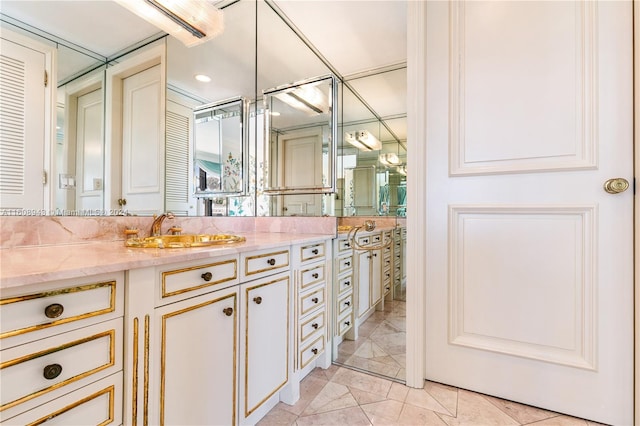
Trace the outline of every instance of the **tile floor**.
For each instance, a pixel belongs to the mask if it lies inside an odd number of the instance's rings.
[[[384,311],[375,311],[359,328],[359,335],[356,341],[345,340],[339,346],[336,363],[357,368],[358,369],[372,372],[379,375],[404,381],[405,377],[406,357],[406,303],[402,301],[385,301]]]
[[[288,425],[302,426],[311,425],[441,425],[525,425],[548,426],[592,426],[598,424],[584,420],[432,382],[426,382],[423,389],[409,388],[397,382],[363,373],[343,367],[333,365],[327,370],[316,368],[301,383],[301,397],[295,405],[279,403],[259,422],[257,426]]]
[[[360,327],[358,341],[345,341],[340,345],[337,361],[342,364],[373,372],[389,378],[383,378],[333,364],[327,371],[317,368],[301,382],[301,397],[295,405],[279,403],[259,422],[257,426],[288,425],[302,426],[311,425],[483,425],[589,426],[598,424],[592,422],[432,382],[426,382],[423,389],[408,388],[397,381],[405,378],[406,311],[404,301],[385,302],[385,310],[376,312]]]

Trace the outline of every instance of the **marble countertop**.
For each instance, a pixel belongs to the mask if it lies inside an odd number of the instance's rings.
[[[166,264],[176,262],[201,259],[256,250],[267,249],[284,245],[307,243],[333,238],[333,235],[317,234],[256,232],[252,233],[237,233],[246,238],[245,242],[219,246],[192,248],[164,249],[154,248],[126,248],[123,241],[108,241],[58,245],[44,245],[5,249],[0,250],[0,289],[15,287],[57,280]]]

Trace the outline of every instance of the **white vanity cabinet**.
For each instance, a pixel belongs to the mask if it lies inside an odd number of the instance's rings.
[[[382,287],[383,283],[381,278],[382,270],[382,260],[383,258],[382,249],[378,249],[372,250],[356,250],[355,256],[356,260],[357,286],[357,325],[363,323],[374,311],[377,304],[382,300],[383,292]],[[364,247],[371,246],[380,247],[383,235],[379,232],[366,235],[357,236],[357,242],[359,246]]]
[[[123,317],[124,305],[123,293],[124,273],[114,273],[5,289],[0,300],[0,421],[3,425],[52,423],[57,424],[122,424]]]

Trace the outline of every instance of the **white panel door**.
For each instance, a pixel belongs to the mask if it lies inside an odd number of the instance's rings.
[[[39,215],[44,207],[44,190],[43,181],[45,142],[45,116],[47,112],[45,100],[45,53],[20,45],[1,37],[0,42],[0,90],[2,101],[0,112],[0,125],[2,129],[0,136],[0,209],[30,210],[21,214]]]
[[[159,213],[164,210],[165,141],[161,118],[164,108],[160,103],[162,98],[161,93],[161,69],[159,64],[146,70],[131,76],[123,80],[123,115],[122,119],[123,131],[122,174],[122,199],[126,199],[126,204],[122,208],[132,214],[150,214]]]
[[[78,97],[77,101],[76,138],[77,136],[76,161],[76,210],[102,209],[103,205],[102,197],[103,191],[103,163],[104,159],[103,138],[103,93],[100,89]]]
[[[426,112],[427,147],[426,152],[426,375],[428,379],[610,424],[633,424],[633,289],[632,190],[613,195],[603,191],[604,182],[614,177],[632,181],[632,2],[473,2],[428,2],[426,17]]]
[[[318,133],[293,133],[282,137],[282,147],[284,159],[284,186],[291,188],[317,188],[322,187],[322,132]],[[322,216],[322,196],[317,194],[304,194],[302,195],[289,195],[284,197],[283,206],[283,215],[292,215]]]

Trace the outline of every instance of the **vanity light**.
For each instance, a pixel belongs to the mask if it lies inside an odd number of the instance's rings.
[[[196,74],[194,77],[197,81],[207,83],[211,81],[211,79],[209,76],[202,74]]]
[[[169,34],[175,37],[188,47],[202,43],[215,37],[223,32],[223,13],[208,1],[204,0],[114,0],[119,4]]]
[[[401,165],[397,167],[396,168],[396,169],[398,173],[407,176],[406,165]]]
[[[275,95],[278,99],[295,108],[306,112],[310,115],[329,113],[329,104],[327,96],[318,88],[313,85],[307,84],[305,85],[296,87],[292,89]]]
[[[396,154],[391,152],[391,153],[380,154],[379,158],[379,162],[384,165],[387,166],[394,166],[400,164],[400,160]]]
[[[366,130],[359,130],[353,133],[345,132],[345,140],[352,145],[363,151],[369,151],[380,150],[382,146],[381,142],[372,134]]]
[[[270,114],[272,116],[279,116],[282,114],[279,112],[275,111],[271,111]]]

